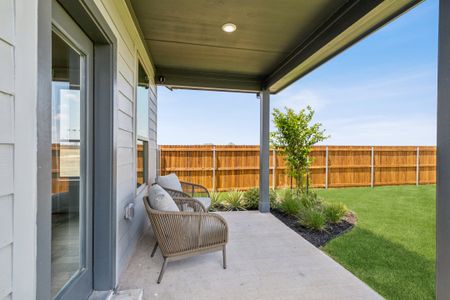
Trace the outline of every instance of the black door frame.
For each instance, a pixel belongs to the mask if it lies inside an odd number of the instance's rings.
[[[116,162],[116,119],[115,114],[117,103],[115,94],[116,82],[117,40],[107,22],[95,4],[92,0],[58,0],[71,17],[94,43],[94,137],[93,162],[93,256],[93,290],[102,291],[113,290],[116,285]],[[39,0],[38,5],[38,90],[37,113],[37,135],[38,139],[37,150],[38,171],[37,178],[37,266],[36,299],[51,299],[51,231],[51,121],[51,68],[52,0]]]

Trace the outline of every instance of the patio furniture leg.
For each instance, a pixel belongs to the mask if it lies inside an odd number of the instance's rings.
[[[167,259],[165,256],[161,271],[160,272],[157,282],[159,284],[161,281],[165,271],[165,269],[167,265]]]
[[[222,249],[223,255],[223,267],[225,270],[227,266],[226,265],[226,246],[223,246],[223,251]]]
[[[155,244],[151,254],[151,258],[152,256],[153,258],[156,251],[158,246],[158,242],[155,242]]]

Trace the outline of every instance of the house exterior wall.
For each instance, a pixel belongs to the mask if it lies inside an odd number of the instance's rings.
[[[36,144],[36,110],[37,88],[37,0],[2,0],[0,4],[0,299],[33,299],[35,294],[36,262],[36,172],[37,167]]]
[[[1,0],[0,5],[0,299],[36,299],[37,202],[37,118],[38,78],[38,0]],[[138,69],[138,60],[143,65],[150,79],[154,79],[154,69],[124,1],[94,0],[95,3],[104,16],[117,39],[116,84],[115,94],[117,106],[115,110],[115,123],[117,161],[116,202],[117,211],[116,282],[132,255],[143,230],[147,227],[147,220],[141,198],[147,193],[147,187],[136,190],[136,146],[135,103]],[[156,85],[151,81],[149,96],[149,183],[154,182],[156,174],[156,120],[157,102]],[[124,219],[124,206],[133,201],[137,207],[134,219],[130,221]]]
[[[138,31],[133,22],[132,18],[124,1],[94,0],[97,6],[104,16],[117,39],[117,104],[117,124],[115,129],[117,133],[117,167],[116,198],[117,216],[117,247],[116,251],[117,281],[122,272],[126,267],[140,237],[148,223],[142,200],[147,191],[147,187],[139,189],[136,188],[136,92],[138,73],[138,62],[140,61],[150,78],[149,101],[149,183],[154,182],[156,174],[156,122],[157,100],[156,86],[153,81],[154,75],[154,70]],[[135,202],[135,216],[133,220],[124,220],[124,209],[127,203]]]

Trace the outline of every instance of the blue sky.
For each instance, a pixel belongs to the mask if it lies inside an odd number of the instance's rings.
[[[428,0],[376,32],[312,72],[278,94],[271,97],[271,108],[282,108],[286,106],[298,110],[309,104],[316,110],[315,121],[321,122],[331,138],[322,144],[337,145],[435,145],[436,127],[437,30],[438,22],[438,0]],[[206,143],[223,144],[259,144],[259,101],[254,94],[229,93],[185,90],[170,91],[161,86],[158,90],[158,144],[202,144]]]

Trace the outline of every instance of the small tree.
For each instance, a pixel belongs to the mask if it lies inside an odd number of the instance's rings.
[[[309,105],[307,108],[301,110],[297,113],[292,109],[285,107],[286,112],[283,112],[278,109],[274,109],[273,113],[273,121],[277,131],[271,133],[271,142],[273,146],[282,151],[285,157],[290,176],[295,179],[297,188],[303,191],[306,185],[306,190],[308,193],[308,172],[311,161],[309,157],[310,152],[313,145],[330,137],[326,135],[321,123],[310,124],[315,113]]]

